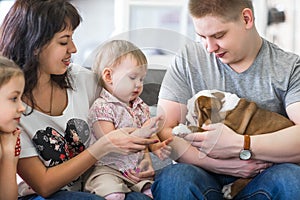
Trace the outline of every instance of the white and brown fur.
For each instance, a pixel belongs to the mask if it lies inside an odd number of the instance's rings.
[[[253,135],[268,133],[283,129],[295,125],[292,121],[285,117],[277,113],[269,111],[268,110],[259,108],[255,102],[248,101],[243,98],[239,98],[234,94],[223,92],[216,90],[205,90],[200,92],[188,101],[188,111],[187,120],[190,124],[189,128],[194,132],[203,131],[200,127],[204,124],[216,123],[221,122],[239,134],[244,135],[244,134]],[[223,187],[224,198],[228,199],[234,198],[251,180],[251,178],[241,178],[230,184]]]

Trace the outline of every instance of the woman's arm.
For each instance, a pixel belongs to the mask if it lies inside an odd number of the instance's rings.
[[[88,151],[84,151],[72,159],[67,161],[56,166],[47,169],[37,156],[33,157],[25,158],[20,159],[18,166],[18,172],[21,177],[32,187],[34,191],[44,197],[47,197],[77,178],[81,175],[93,165],[97,161]],[[93,126],[96,138],[99,138],[111,131],[114,130],[112,123],[103,122],[98,120]],[[102,157],[105,153],[105,146],[103,145],[101,149],[97,149],[97,156]]]
[[[46,168],[38,156],[26,158],[19,159],[18,166],[18,173],[23,180],[36,192],[40,195],[44,197],[48,197],[49,196],[80,176],[96,162],[96,159],[86,150],[81,153],[75,157],[65,162],[50,168]]]
[[[42,196],[47,197],[60,189],[83,174],[88,169],[99,159],[109,152],[113,152],[120,153],[125,155],[131,153],[143,150],[150,144],[157,142],[156,140],[150,139],[144,139],[130,136],[128,133],[134,131],[131,129],[117,129],[119,130],[112,131],[99,139],[92,145],[80,154],[65,162],[47,169],[38,157],[39,156],[19,159],[17,171],[23,180],[27,182],[32,188],[36,192]]]

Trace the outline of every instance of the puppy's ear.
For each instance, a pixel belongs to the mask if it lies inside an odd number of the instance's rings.
[[[222,121],[222,119],[220,115],[220,110],[222,109],[223,103],[220,99],[216,98],[211,98],[211,112],[210,110],[211,114],[210,119],[212,123],[217,123]]]
[[[211,98],[209,97],[203,96],[199,96],[195,102],[195,110],[197,114],[198,112],[198,125],[201,126],[205,123],[206,124],[210,122],[211,112]]]
[[[216,98],[211,98],[211,110],[215,112],[219,112],[221,109],[223,105],[223,103],[220,99]]]
[[[216,97],[218,100],[222,102],[223,98],[224,100],[225,94],[221,92],[216,92],[211,94]]]
[[[220,122],[222,121],[222,117],[221,117],[219,112],[221,109],[223,104],[221,100],[219,98],[224,99],[224,95],[221,93],[219,94],[222,94],[217,96],[220,98],[209,97],[203,96],[198,97],[197,101],[198,105],[198,110],[197,110],[198,114],[198,118],[199,126],[203,125],[204,124],[208,124]],[[196,108],[197,108],[197,106],[195,106]]]

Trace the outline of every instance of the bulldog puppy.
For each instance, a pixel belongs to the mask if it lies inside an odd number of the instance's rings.
[[[187,106],[188,110],[187,119],[188,127],[191,131],[190,132],[200,132],[205,131],[200,127],[204,124],[217,123],[221,122],[239,134],[255,135],[260,134],[268,133],[283,129],[295,125],[292,121],[280,114],[259,108],[255,102],[247,101],[246,99],[237,97],[237,95],[217,90],[203,90],[198,93],[192,98],[188,102]],[[232,199],[252,180],[249,178],[247,179],[241,178],[228,185],[224,186],[222,191],[225,199]],[[186,130],[183,134],[184,127],[181,127],[181,131],[174,127],[173,135],[184,137],[188,133]]]

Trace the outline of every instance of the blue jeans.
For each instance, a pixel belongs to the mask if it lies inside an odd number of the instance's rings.
[[[151,200],[151,198],[144,194],[139,192],[129,192],[131,193],[127,193],[126,196],[125,200]]]
[[[63,191],[59,191],[47,198],[46,199],[49,200],[93,200],[104,200],[104,198],[96,195],[94,194],[83,192]],[[131,193],[127,193],[126,196],[125,200],[150,200],[152,199],[142,193],[134,192],[129,192]],[[19,200],[45,200],[45,198],[42,197],[37,195],[29,195],[31,196],[21,197],[20,196]]]
[[[66,191],[65,191],[62,190],[55,193],[46,199],[52,200],[103,200],[105,199],[101,197],[94,194],[89,193],[85,192]],[[42,197],[35,194],[33,195],[31,195],[23,197],[19,197],[19,200],[45,200],[45,198]]]
[[[236,179],[235,177],[211,173],[193,165],[180,163],[165,167],[161,172],[157,174],[155,181],[151,188],[155,200],[192,200],[196,199],[207,200],[214,200],[223,199],[223,195],[221,191],[224,185],[231,183]],[[285,163],[283,164],[277,164],[265,170],[254,178],[236,197],[235,199],[242,200],[271,200],[300,199],[300,165]]]

